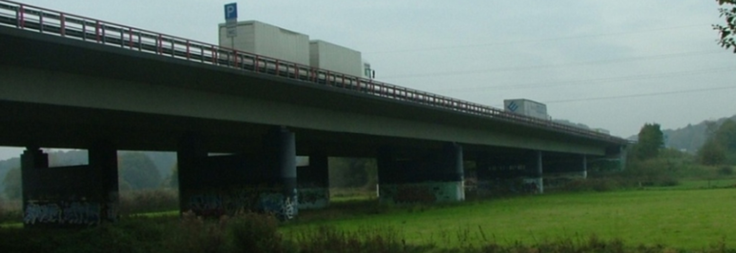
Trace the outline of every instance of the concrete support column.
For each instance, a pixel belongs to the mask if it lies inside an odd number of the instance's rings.
[[[37,147],[26,147],[26,149],[20,156],[21,162],[22,201],[23,212],[25,217],[28,212],[27,208],[30,204],[29,202],[32,198],[31,196],[34,189],[33,185],[35,185],[36,175],[39,175],[38,170],[44,169],[49,167],[48,155]],[[24,222],[25,225],[28,222]]]
[[[327,207],[329,203],[329,182],[328,161],[328,157],[324,155],[313,155],[309,157],[309,165],[300,167],[297,170],[298,182],[298,191],[299,209],[319,209]]]
[[[29,147],[21,157],[22,171],[24,220],[24,227],[82,227],[96,225],[102,222],[116,220],[118,215],[118,188],[117,151],[110,142],[98,142],[89,148],[89,160],[88,165],[69,166],[49,168],[48,156],[36,147]]]
[[[102,197],[101,204],[102,205],[101,216],[101,220],[113,221],[117,220],[118,215],[119,197],[118,166],[117,151],[111,143],[107,142],[96,142],[88,151],[89,164],[92,170],[97,171],[98,178],[103,192],[101,193]]]
[[[455,143],[449,143],[444,145],[440,159],[445,161],[439,165],[441,166],[435,168],[439,176],[437,177],[439,182],[446,182],[449,191],[444,194],[449,194],[447,201],[461,201],[465,200],[464,177],[464,162],[462,146]],[[452,185],[454,185],[454,191],[452,191]]]
[[[396,150],[385,148],[379,150],[378,163],[379,195],[381,202],[400,203],[424,202],[428,203],[461,201],[465,200],[464,187],[464,176],[462,147],[454,143],[443,145],[443,150],[431,152],[429,154],[411,157],[402,157]]]
[[[587,179],[587,157],[586,155],[582,155],[582,172],[581,174],[583,179]]]
[[[276,213],[281,219],[291,219],[298,214],[298,202],[297,180],[296,157],[295,134],[284,127],[275,127],[268,135],[265,142],[265,158],[266,170],[276,172],[273,178],[276,184],[280,186],[280,196],[273,196],[268,202],[277,202],[281,205],[264,207],[266,211]]]
[[[622,146],[618,149],[620,149],[620,171],[621,171],[625,170],[627,163],[627,148],[624,146]]]
[[[181,213],[193,210],[191,199],[203,188],[201,180],[200,174],[203,173],[205,161],[207,154],[204,143],[204,138],[200,135],[193,133],[187,133],[180,139],[177,150],[177,165],[180,211]]]
[[[264,136],[262,149],[258,152],[251,154],[237,154],[209,156],[205,148],[204,138],[197,134],[188,134],[182,137],[177,152],[181,209],[182,213],[191,210],[197,215],[209,217],[214,217],[246,210],[272,213],[285,220],[293,218],[298,212],[297,180],[295,138],[294,134],[283,127],[275,127]]]
[[[527,192],[539,193],[540,194],[544,192],[543,175],[543,156],[541,151],[534,151],[531,156],[527,165],[527,177],[524,181],[524,187]]]

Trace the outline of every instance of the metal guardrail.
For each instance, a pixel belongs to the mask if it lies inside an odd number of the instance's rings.
[[[206,43],[118,24],[10,1],[0,0],[0,25],[77,40],[100,44],[167,57],[276,76],[333,87],[395,100],[419,104],[491,118],[517,124],[548,129],[569,134],[618,143],[625,143],[623,139],[606,134],[540,119],[512,113],[488,106],[359,77],[343,74],[296,63],[285,61]]]

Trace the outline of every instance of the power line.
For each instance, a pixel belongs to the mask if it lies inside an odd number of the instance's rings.
[[[591,61],[544,65],[496,68],[482,69],[463,71],[441,72],[408,74],[404,75],[384,76],[383,78],[401,79],[415,77],[432,77],[443,76],[462,75],[478,73],[500,72],[507,71],[515,71],[535,69],[553,68],[573,66],[579,66],[610,63],[660,59],[673,58],[694,55],[719,54],[724,53],[721,51],[717,51],[709,50],[707,51],[701,51],[667,54],[645,56],[633,57],[614,59]]]
[[[711,24],[698,24],[696,25],[687,25],[671,27],[667,27],[645,30],[627,32],[607,33],[586,35],[572,36],[558,37],[543,39],[496,42],[483,43],[477,44],[472,44],[449,46],[431,47],[412,49],[391,50],[383,51],[368,52],[365,54],[375,54],[398,53],[405,53],[427,51],[431,51],[448,50],[478,47],[492,46],[497,45],[518,44],[533,43],[564,40],[600,37],[620,35],[642,33],[646,33],[693,27],[701,27],[706,26],[710,28]]]
[[[687,90],[664,92],[652,93],[640,94],[636,94],[617,96],[598,97],[592,98],[573,99],[563,100],[545,101],[544,103],[548,104],[557,103],[564,103],[586,101],[607,100],[629,98],[642,97],[646,97],[666,95],[679,94],[697,92],[702,92],[719,90],[736,89],[736,86],[722,86],[724,87],[719,87],[696,89]]]
[[[434,91],[473,91],[491,89],[513,90],[518,89],[531,89],[557,87],[567,86],[586,85],[601,83],[606,83],[628,81],[646,80],[650,79],[669,78],[689,76],[725,72],[733,72],[733,67],[724,67],[722,68],[714,68],[686,71],[670,72],[664,73],[641,75],[636,75],[615,77],[579,80],[546,82],[539,82],[520,84],[494,85],[490,86],[482,86],[459,88],[455,88],[439,89]]]

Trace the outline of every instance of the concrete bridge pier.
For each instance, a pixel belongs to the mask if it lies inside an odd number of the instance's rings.
[[[119,196],[119,177],[117,153],[115,146],[111,143],[106,141],[102,141],[94,144],[88,151],[88,157],[90,169],[97,171],[99,174],[95,176],[99,182],[101,190],[102,188],[101,204],[102,208],[101,212],[102,220],[107,220],[112,221],[117,220],[118,216]]]
[[[188,133],[180,138],[177,149],[177,170],[179,193],[180,212],[192,211],[199,215],[207,215],[210,209],[215,209],[220,208],[221,204],[212,203],[208,208],[199,209],[200,205],[193,203],[198,196],[208,187],[204,184],[203,179],[200,175],[205,174],[206,162],[208,154],[205,148],[204,137],[195,133]]]
[[[93,145],[89,150],[88,165],[57,167],[49,167],[48,155],[37,147],[28,147],[21,156],[21,165],[24,227],[81,227],[95,225],[105,221],[113,221],[117,219],[118,213],[118,183],[117,152],[113,145],[107,142],[100,142]]]
[[[449,143],[444,145],[440,151],[432,151],[419,156],[405,155],[392,148],[383,148],[379,151],[378,160],[379,201],[383,203],[415,203],[456,202],[465,200],[464,187],[463,152],[461,145]]]
[[[180,212],[191,211],[200,216],[217,217],[227,214],[231,215],[241,211],[255,211],[272,213],[284,220],[292,219],[298,212],[297,180],[295,138],[294,134],[283,127],[275,127],[264,136],[262,149],[258,152],[249,154],[237,154],[209,156],[205,148],[205,141],[202,136],[195,134],[189,134],[183,137],[180,143],[178,152],[180,205]]]
[[[327,207],[329,204],[329,184],[328,157],[325,155],[311,155],[309,158],[309,164],[305,166],[301,166],[297,168],[298,186],[298,193],[299,209],[319,209]]]
[[[588,164],[587,157],[586,155],[582,155],[582,161],[581,176],[583,179],[587,179],[588,173]]]
[[[626,146],[623,146],[619,147],[619,161],[620,159],[619,166],[619,170],[622,171],[626,169],[627,163],[627,156],[628,150]]]
[[[543,166],[543,155],[541,151],[532,151],[527,160],[526,169],[527,175],[524,179],[524,192],[536,193],[540,194],[544,193]]]

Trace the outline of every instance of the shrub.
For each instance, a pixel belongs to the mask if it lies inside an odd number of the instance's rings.
[[[211,253],[224,252],[228,252],[229,245],[226,240],[226,231],[227,217],[224,217],[219,220],[205,220],[190,211],[182,214],[181,222],[175,225],[175,229],[165,237],[163,242],[164,248],[170,252],[207,252]]]
[[[0,224],[5,223],[22,222],[22,211],[21,205],[19,200],[10,201],[0,198]]]
[[[677,173],[681,168],[674,163],[670,161],[662,159],[652,159],[646,161],[632,162],[628,168],[623,173],[619,174],[623,179],[633,182],[641,186],[673,186],[679,184],[679,180],[675,177]]]
[[[561,191],[574,192],[581,192],[590,191],[603,192],[616,190],[622,188],[623,186],[617,178],[611,177],[601,178],[574,179],[568,182],[564,185],[559,188]]]
[[[302,252],[306,253],[317,252],[425,252],[433,245],[425,246],[414,246],[405,244],[405,240],[400,238],[398,231],[391,228],[377,228],[373,229],[367,228],[361,228],[354,232],[338,230],[332,227],[326,226],[320,226],[315,230],[303,231],[298,235],[297,244]]]
[[[234,248],[241,252],[284,252],[283,245],[281,234],[277,232],[279,220],[272,215],[252,213],[253,212],[244,212],[236,215],[228,220],[228,235],[233,244]]]
[[[723,166],[718,169],[718,174],[726,176],[734,174],[733,173],[733,168],[729,166]]]
[[[171,189],[157,189],[153,190],[145,190],[122,192],[120,198],[120,207],[119,211],[121,215],[127,215],[139,213],[154,212],[177,210],[179,207],[178,191]]]

